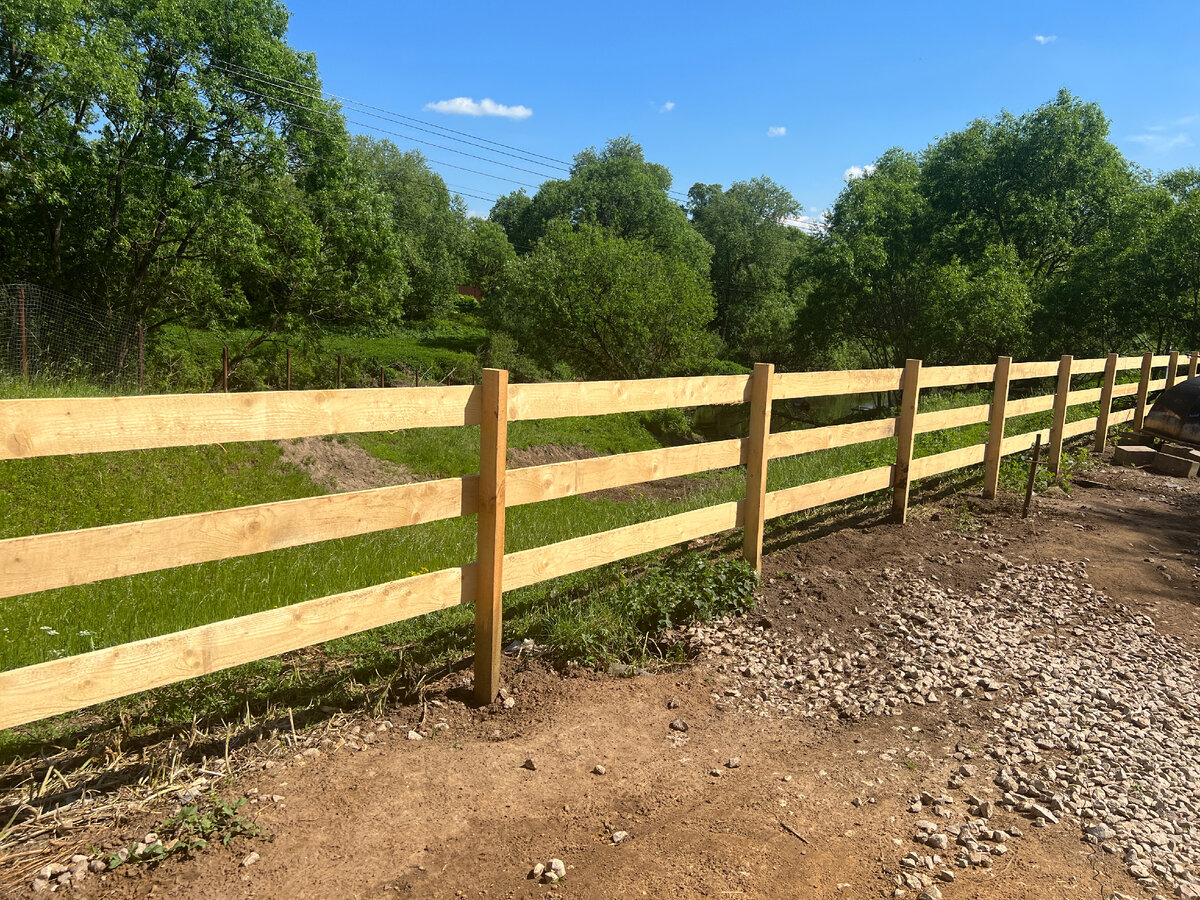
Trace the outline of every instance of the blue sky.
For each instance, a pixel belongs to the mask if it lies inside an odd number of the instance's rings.
[[[725,184],[765,174],[787,187],[811,214],[832,204],[850,167],[866,165],[893,145],[917,151],[942,134],[1005,109],[1020,113],[1051,99],[1060,87],[1101,105],[1112,123],[1112,138],[1128,158],[1153,171],[1200,164],[1200,1],[1169,2],[736,4],[732,3],[405,3],[290,0],[292,45],[316,53],[327,91],[561,160],[613,136],[632,134],[651,160],[668,165],[680,193],[697,181]],[[457,190],[491,199],[515,187],[503,181],[434,165]],[[540,178],[392,137],[400,146],[421,148],[428,157],[534,183]],[[477,116],[438,110],[480,111],[485,98],[502,107]],[[467,196],[469,208],[485,214],[491,203]],[[518,165],[518,161],[459,145],[459,149]],[[357,121],[400,129],[356,113]]]

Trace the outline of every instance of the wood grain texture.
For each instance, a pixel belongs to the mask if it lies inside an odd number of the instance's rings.
[[[1067,396],[1067,405],[1072,406],[1087,403],[1097,402],[1102,399],[1103,393],[1103,387],[1084,389],[1070,391]],[[1074,370],[1072,365],[1072,375],[1078,374]]]
[[[1040,431],[1024,433],[1006,438],[1002,445],[1003,456],[1027,450],[1033,447],[1037,436],[1041,434],[1042,442],[1048,441],[1049,436],[1049,428]]]
[[[978,444],[954,450],[914,459],[910,467],[910,478],[915,479],[929,477],[984,462],[986,449],[986,445]]]
[[[1055,401],[1055,395],[1049,394],[1009,401],[1007,407],[1008,417],[1011,418],[1052,409]]]
[[[1072,371],[1073,375],[1088,374],[1093,374],[1105,371],[1107,364],[1107,358],[1101,357],[1102,358],[1078,359],[1073,360]]]
[[[972,406],[917,414],[914,426],[915,433],[926,433],[939,430],[988,422],[991,407],[987,405],[976,405]],[[922,388],[926,387],[922,369]]]
[[[896,432],[896,418],[781,432],[771,434],[768,450],[769,457],[773,459],[893,437]]]
[[[1093,417],[1065,424],[1063,430],[1064,439],[1066,439],[1094,431],[1097,423],[1097,418]]]
[[[766,497],[765,516],[769,519],[882,490],[888,489],[892,484],[894,466],[889,465],[768,493]]]
[[[923,389],[948,386],[968,385],[980,383],[989,383],[993,381],[995,368],[994,364],[978,365],[942,366],[922,368],[921,381]]]
[[[744,463],[744,448],[746,439],[736,439],[688,445],[508,470],[506,503],[510,507],[669,478],[738,466]]]
[[[1164,385],[1164,389],[1170,389],[1175,383],[1177,376],[1179,359],[1180,355],[1178,351],[1172,351],[1169,356],[1169,360]]]
[[[913,455],[916,417],[918,408],[922,369],[922,361],[910,359],[906,363],[902,384],[902,400],[897,425],[897,455],[893,475],[893,499],[892,520],[900,524],[906,522],[910,485],[910,465]]]
[[[746,490],[743,511],[743,557],[748,564],[761,574],[762,545],[764,526],[764,500],[766,492],[768,468],[774,365],[759,363],[753,368],[749,432],[746,448]]]
[[[874,369],[797,373],[776,373],[773,391],[774,399],[779,400],[899,390],[903,369]]]
[[[1140,369],[1145,356],[1138,356],[1124,356],[1118,357],[1118,370],[1123,371],[1133,369]]]
[[[508,371],[488,368],[483,370],[481,381],[480,471],[477,492],[477,585],[475,613],[474,697],[476,704],[485,705],[495,699],[500,686],[503,609],[502,603],[505,535],[508,399]]]
[[[1053,376],[1057,373],[1059,361],[1051,362],[1032,362],[1014,363],[1010,370],[1010,380],[1020,380],[1034,378],[1041,378]]]
[[[1115,385],[1113,389],[1113,398],[1131,396],[1136,395],[1139,389],[1139,384],[1135,382],[1125,384]]]
[[[388,624],[467,601],[474,596],[474,565],[429,573],[108,648],[0,673],[0,730],[142,691],[152,689]]]
[[[299,437],[388,430],[478,424],[479,409],[477,387],[443,387],[176,395],[0,400],[0,460],[243,441],[292,439]]]
[[[1188,370],[1188,377],[1192,378],[1196,377],[1200,368],[1200,353],[1193,352],[1189,357]]]
[[[511,590],[735,528],[741,524],[742,501],[732,501],[726,503],[510,554],[505,558],[504,589]]]
[[[1151,353],[1147,353],[1142,357],[1140,376],[1136,397],[1137,397],[1133,420],[1133,427],[1135,431],[1141,431],[1147,405],[1148,395],[1151,389],[1150,381],[1154,358]]]
[[[1063,432],[1069,400],[1073,356],[1063,355],[1060,361],[1056,385],[1056,389],[1047,466],[1056,477],[1061,471],[1061,457],[1064,436]]]
[[[0,540],[0,598],[220,559],[236,557],[471,514],[475,511],[477,478],[469,477],[425,482],[70,531]]]
[[[1107,435],[1112,408],[1112,401],[1114,394],[1116,373],[1120,358],[1115,353],[1109,355],[1106,361],[1102,383],[1094,442],[1094,452],[1099,455],[1106,449]]]
[[[985,466],[983,496],[986,499],[993,499],[997,496],[1000,465],[1002,460],[1002,445],[1008,410],[1008,398],[1010,387],[1011,356],[1000,356],[997,362],[993,390],[993,399],[989,411],[989,431],[985,454]]]
[[[655,379],[511,385],[509,392],[509,421],[599,415],[673,408],[740,403],[749,401],[750,376],[708,376]]]
[[[1168,366],[1170,362],[1170,354],[1163,354],[1161,355],[1156,355],[1152,356],[1152,366],[1156,368],[1161,367]]]
[[[1110,426],[1131,421],[1134,417],[1136,410],[1132,408],[1124,410],[1116,411],[1110,414]]]

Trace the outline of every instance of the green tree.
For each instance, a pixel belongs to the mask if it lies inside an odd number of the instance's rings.
[[[464,263],[468,283],[479,288],[486,295],[492,293],[508,265],[516,259],[516,254],[503,228],[494,221],[475,218],[470,220]]]
[[[550,371],[565,364],[574,374],[589,378],[641,378],[694,372],[711,356],[712,340],[706,329],[715,312],[707,281],[683,262],[660,253],[644,240],[623,238],[608,229],[589,224],[574,226],[563,220],[553,223],[533,250],[509,266],[497,292],[486,300],[485,309],[494,324],[520,340],[522,348]]]
[[[803,243],[810,239],[802,231],[783,225],[784,220],[799,214],[800,206],[786,189],[763,176],[748,181],[736,182],[726,192],[721,185],[696,184],[690,189],[688,209],[694,227],[714,247],[710,273],[717,304],[716,329],[736,355],[747,361],[766,358],[781,363],[790,353],[788,342],[798,305],[789,288],[788,275]]]
[[[490,216],[504,227],[518,253],[528,253],[554,222],[565,220],[576,226],[597,225],[620,237],[642,241],[661,255],[679,261],[707,278],[712,248],[690,225],[684,209],[667,195],[673,180],[667,167],[646,161],[642,147],[627,136],[610,140],[601,152],[592,147],[577,154],[568,179],[546,181],[527,203],[521,191],[500,199]]]

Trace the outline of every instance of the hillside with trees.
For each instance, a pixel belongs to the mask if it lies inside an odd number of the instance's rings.
[[[275,0],[109,3],[15,1],[0,12],[0,280],[41,284],[142,323],[151,348],[175,348],[179,330],[225,335],[235,369],[281,345],[318,345],[331,334],[433,333],[446,318],[474,323],[482,336],[468,349],[481,364],[518,360],[525,377],[630,377],[735,370],[762,359],[790,369],[899,364],[909,356],[935,363],[979,362],[1003,353],[1022,358],[1200,346],[1200,170],[1148,173],[1127,161],[1112,142],[1103,110],[1065,90],[1035,110],[981,118],[917,151],[893,148],[845,186],[819,229],[792,228],[800,205],[770,176],[674,191],[671,173],[628,135],[579,152],[564,177],[502,196],[485,219],[474,218],[422,155],[386,139],[350,134],[339,105],[323,93],[316,59],[287,45],[287,9]],[[480,288],[482,303],[458,296],[463,284]]]

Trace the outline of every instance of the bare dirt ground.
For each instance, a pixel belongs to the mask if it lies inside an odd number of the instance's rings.
[[[292,440],[277,442],[283,462],[296,466],[316,484],[332,492],[358,491],[399,484],[405,484],[420,480],[404,467],[375,457],[357,445],[342,442],[330,437],[305,437]]]
[[[996,766],[979,753],[1004,697],[957,705],[950,699],[901,707],[897,715],[851,719],[769,713],[727,700],[716,658],[703,657],[687,667],[632,678],[554,671],[535,659],[505,659],[513,708],[472,709],[460,703],[465,672],[449,677],[418,707],[398,707],[381,719],[360,719],[314,750],[237,780],[227,794],[252,798],[243,810],[270,834],[156,865],[125,866],[69,888],[82,897],[504,897],[892,897],[898,895],[902,856],[915,849],[913,801],[924,790],[939,795],[967,755],[981,768],[977,791],[1000,798],[990,782]],[[825,635],[836,646],[859,647],[855,630],[871,624],[886,571],[968,592],[996,574],[996,559],[978,550],[978,534],[989,534],[992,549],[1018,566],[1087,560],[1087,579],[1114,608],[1122,604],[1152,617],[1158,630],[1200,647],[1200,561],[1197,557],[1200,484],[1100,466],[1068,497],[1038,497],[1032,517],[1021,521],[1017,497],[989,503],[951,492],[925,498],[906,526],[882,525],[877,515],[810,520],[800,531],[769,532],[762,597],[745,624],[806,643]],[[1078,821],[1037,829],[1015,812],[996,811],[992,828],[1025,827],[987,867],[960,868],[935,896],[954,898],[1109,898],[1114,890],[1146,898],[1120,857],[1082,840]],[[93,834],[86,843],[112,851],[156,824],[150,814],[116,832]],[[525,878],[535,861],[564,860],[566,880],[547,886]],[[250,867],[241,863],[252,850],[262,857]],[[686,734],[669,727],[677,718],[687,722]]]

